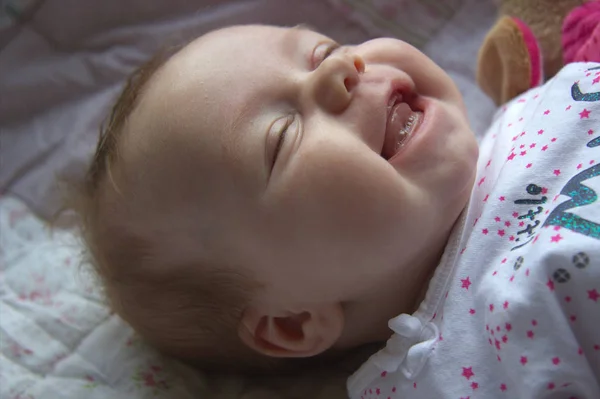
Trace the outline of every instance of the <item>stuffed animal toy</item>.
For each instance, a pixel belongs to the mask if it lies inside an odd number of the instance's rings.
[[[536,87],[555,74],[567,63],[582,61],[600,61],[600,0],[496,0],[499,6],[499,19],[488,33],[479,52],[477,71],[477,82],[481,89],[499,105],[504,103],[533,87]]]

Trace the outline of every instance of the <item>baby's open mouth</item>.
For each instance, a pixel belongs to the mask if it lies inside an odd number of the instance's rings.
[[[399,92],[393,92],[389,100],[387,110],[387,120],[384,141],[381,155],[384,159],[388,160],[398,153],[407,142],[413,133],[418,129],[423,118],[423,111],[416,108],[413,96]]]

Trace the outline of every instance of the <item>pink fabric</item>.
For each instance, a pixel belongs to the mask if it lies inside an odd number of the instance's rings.
[[[564,60],[566,64],[573,62],[584,61],[600,61],[600,1],[592,1],[573,9],[565,19],[562,30],[562,40]]]
[[[530,87],[532,88],[542,84],[542,71],[541,52],[536,37],[527,25],[520,19],[513,17],[513,19],[523,34],[529,55],[532,69],[530,80]]]

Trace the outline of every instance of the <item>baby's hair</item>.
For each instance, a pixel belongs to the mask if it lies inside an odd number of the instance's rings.
[[[122,195],[114,171],[118,169],[120,158],[120,144],[129,127],[128,120],[135,110],[149,83],[176,51],[184,46],[179,46],[159,53],[135,71],[128,80],[111,111],[106,124],[101,129],[95,153],[82,183],[73,186],[68,199],[68,207],[76,213],[80,230],[86,249],[86,263],[91,264],[102,286],[111,308],[133,327],[143,338],[163,352],[192,364],[217,370],[266,371],[278,366],[276,361],[256,354],[242,344],[237,335],[237,328],[245,306],[258,285],[238,271],[223,265],[171,264],[159,255],[160,239],[129,228],[127,221],[127,209],[134,205],[123,203],[136,200]],[[118,209],[118,217],[113,216]]]

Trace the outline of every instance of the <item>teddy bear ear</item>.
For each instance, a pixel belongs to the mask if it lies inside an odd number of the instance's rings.
[[[540,48],[535,37],[527,25],[518,19],[505,16],[498,21],[488,33],[479,52],[477,70],[477,82],[481,89],[499,106],[542,82],[542,64]]]

